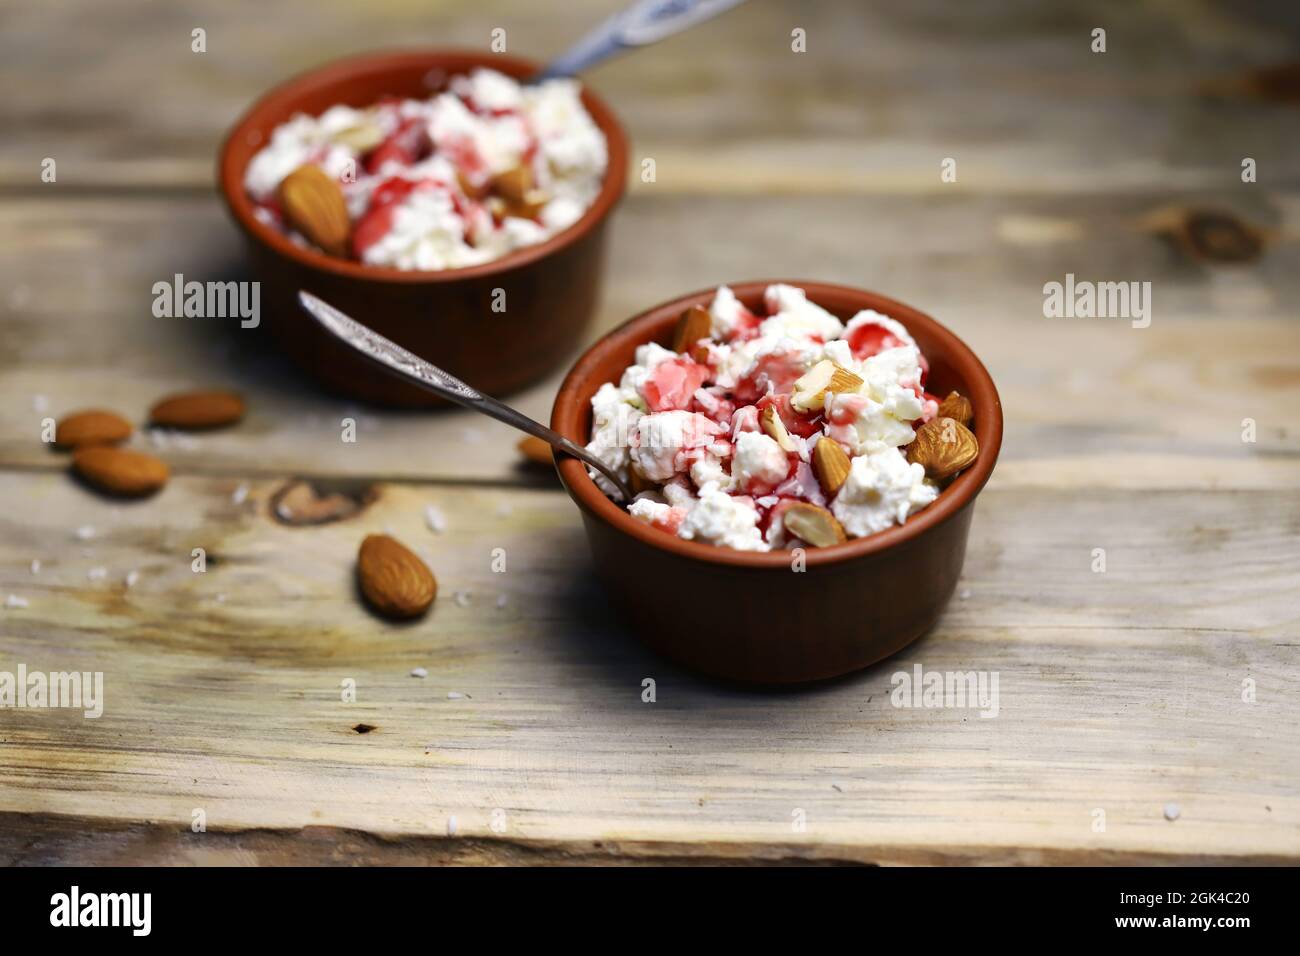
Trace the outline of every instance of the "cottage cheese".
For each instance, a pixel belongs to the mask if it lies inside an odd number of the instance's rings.
[[[275,129],[268,144],[251,159],[243,181],[259,219],[289,232],[296,241],[308,242],[285,225],[276,196],[281,181],[300,166],[314,163],[339,182],[352,222],[352,257],[365,263],[402,269],[436,270],[480,264],[544,240],[574,224],[593,203],[609,163],[605,137],[581,103],[579,83],[567,78],[527,87],[497,71],[480,69],[452,79],[448,90],[425,100],[389,100],[361,109],[338,105],[315,117],[298,114]],[[524,171],[531,187],[523,202],[501,193],[498,176]]]
[[[727,286],[719,288],[708,307],[711,338],[690,354],[678,354],[653,343],[641,346],[617,384],[605,383],[593,398],[593,430],[589,449],[625,477],[656,486],[631,504],[631,515],[665,532],[685,538],[743,550],[765,551],[803,544],[783,527],[782,514],[795,501],[827,508],[849,537],[862,537],[901,523],[936,499],[940,491],[920,465],[909,463],[904,452],[919,426],[934,416],[938,400],[923,389],[929,367],[911,335],[898,320],[867,309],[845,322],[809,299],[803,289],[778,283],[766,289],[759,315],[749,310]],[[826,359],[862,380],[850,390],[827,390],[821,407],[798,412],[790,400],[795,381]],[[849,477],[834,496],[821,487],[812,463],[814,445],[824,437],[838,442],[850,459]],[[781,443],[761,425],[763,411],[773,407],[788,431]],[[593,470],[591,475],[608,495],[618,497],[608,481]]]

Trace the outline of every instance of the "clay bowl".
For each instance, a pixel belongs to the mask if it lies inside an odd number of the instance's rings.
[[[694,670],[717,678],[764,684],[788,684],[838,677],[889,657],[928,631],[951,598],[962,568],[975,499],[994,469],[1004,427],[998,392],[983,364],[957,336],[926,314],[881,295],[853,288],[796,280],[768,280],[731,286],[748,308],[758,308],[764,288],[777,281],[805,288],[810,299],[844,320],[867,307],[902,321],[931,363],[927,391],[943,396],[954,388],[971,399],[975,412],[974,430],[982,450],[975,464],[956,478],[930,506],[895,528],[836,546],[806,551],[806,572],[793,572],[791,552],[751,553],[680,539],[637,521],[601,493],[578,460],[561,456],[557,464],[560,478],[581,511],[597,574],[634,631],[653,649]],[[680,297],[641,314],[599,340],[577,362],[561,385],[552,413],[552,428],[581,445],[590,440],[590,399],[603,382],[616,382],[640,345],[653,340],[667,346],[675,323],[685,308],[709,303],[713,289]]]
[[[332,63],[291,80],[266,94],[233,127],[219,152],[219,187],[231,214],[246,239],[262,290],[262,314],[286,354],[330,388],[351,397],[393,406],[424,407],[444,404],[440,399],[390,377],[319,329],[295,304],[297,290],[306,289],[416,353],[491,394],[510,393],[555,371],[578,341],[595,308],[603,269],[606,224],[626,185],[627,139],[609,107],[587,89],[582,102],[607,138],[609,161],[605,182],[593,204],[576,224],[546,241],[485,264],[441,271],[407,271],[363,265],[302,247],[256,219],[241,181],[250,158],[266,143],[275,127],[296,113],[318,114],[333,105],[367,106],[385,96],[428,97],[451,76],[482,65],[522,79],[538,67],[522,58],[488,53],[423,51],[375,53]],[[491,309],[498,288],[505,291],[505,312]]]

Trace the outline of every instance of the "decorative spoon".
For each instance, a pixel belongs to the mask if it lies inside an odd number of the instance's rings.
[[[713,17],[739,4],[742,0],[640,0],[628,8],[611,16],[530,79],[530,84],[562,76],[572,76],[626,49],[649,45]]]
[[[547,442],[555,450],[578,458],[607,477],[619,491],[625,503],[634,498],[629,487],[613,468],[584,448],[509,406],[480,392],[429,362],[417,356],[306,291],[299,291],[299,301],[303,308],[328,332],[386,370],[416,386],[457,404],[479,412]]]

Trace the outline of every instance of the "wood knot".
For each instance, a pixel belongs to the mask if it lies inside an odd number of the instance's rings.
[[[378,493],[371,483],[347,479],[319,480],[294,479],[288,482],[274,493],[270,500],[271,515],[280,523],[290,526],[315,526],[345,520],[358,514],[377,499]]]
[[[1189,257],[1199,262],[1237,264],[1255,261],[1261,256],[1267,244],[1268,236],[1264,230],[1247,222],[1232,212],[1184,207],[1168,207],[1149,214],[1143,220],[1143,228],[1163,238]]]

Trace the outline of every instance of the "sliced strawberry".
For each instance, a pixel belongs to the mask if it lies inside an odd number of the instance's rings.
[[[366,250],[387,235],[391,229],[396,206],[393,202],[371,209],[355,224],[352,234],[353,255],[359,260],[363,259]]]
[[[755,314],[746,308],[742,306],[735,321],[726,336],[726,340],[730,342],[737,342],[750,340],[757,337],[763,317]]]
[[[720,388],[697,388],[693,395],[690,410],[705,415],[719,424],[725,426],[729,425],[736,408],[735,402],[722,396]]]
[[[487,162],[469,136],[456,136],[439,143],[440,153],[446,156],[461,173],[472,182],[477,182],[487,177],[489,171]]]
[[[863,323],[850,331],[846,338],[852,353],[860,361],[886,350],[907,344],[883,326],[875,323]]]
[[[653,527],[672,535],[676,535],[687,514],[685,509],[678,507],[671,507],[663,518],[657,518],[650,523]]]
[[[372,174],[377,173],[389,160],[395,160],[403,165],[411,165],[427,157],[433,151],[433,143],[429,136],[426,123],[420,118],[412,117],[404,120],[393,133],[365,157],[364,164],[366,171]]]
[[[400,202],[416,187],[417,183],[412,180],[401,177],[390,177],[381,182],[371,193],[368,206],[370,210]]]
[[[790,393],[794,382],[804,374],[805,370],[802,356],[796,351],[766,353],[757,358],[753,365],[737,383],[734,391],[739,401],[754,401],[770,392]]]
[[[837,394],[831,404],[831,412],[828,418],[832,425],[845,425],[853,423],[868,404],[870,400],[867,396],[858,394]]]
[[[652,412],[690,409],[696,391],[709,377],[711,369],[686,357],[662,362],[656,366],[642,386],[642,392]]]

